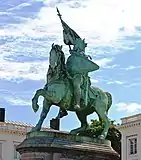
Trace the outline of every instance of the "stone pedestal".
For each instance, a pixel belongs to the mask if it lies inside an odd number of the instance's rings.
[[[67,133],[61,132],[60,131],[48,130],[49,131],[32,132],[27,134],[27,138],[17,147],[17,151],[20,152],[21,156],[21,160],[119,160],[119,155],[112,149],[110,141],[106,140],[100,140],[87,137],[77,136],[71,135]]]

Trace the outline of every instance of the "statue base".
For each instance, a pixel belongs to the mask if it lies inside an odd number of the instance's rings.
[[[21,160],[71,160],[119,160],[119,155],[112,149],[110,141],[106,140],[101,140],[88,137],[78,136],[72,135],[68,133],[49,129],[48,131],[29,132],[27,135],[26,139],[17,147],[17,151],[19,152],[21,156]]]

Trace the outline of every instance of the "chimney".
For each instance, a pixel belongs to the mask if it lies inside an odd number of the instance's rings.
[[[0,108],[0,122],[5,122],[5,108]]]

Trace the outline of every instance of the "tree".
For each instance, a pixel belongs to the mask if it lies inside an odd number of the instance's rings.
[[[111,141],[111,144],[114,150],[120,154],[121,154],[121,135],[120,131],[116,128],[117,124],[115,124],[115,121],[111,121],[111,123],[108,134],[106,138],[107,139]],[[102,132],[104,128],[104,123],[100,121],[96,120],[91,120],[91,124],[90,122],[88,129],[84,132],[81,132],[80,135],[85,136],[94,137],[98,137],[98,134],[99,136]]]

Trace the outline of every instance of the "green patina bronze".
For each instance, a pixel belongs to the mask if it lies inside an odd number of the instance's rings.
[[[89,72],[95,71],[99,69],[99,66],[92,61],[90,56],[85,54],[85,49],[87,46],[84,39],[81,39],[76,32],[69,27],[62,19],[58,9],[57,8],[58,15],[61,21],[63,28],[63,35],[64,43],[69,46],[69,51],[70,55],[65,64],[65,56],[62,50],[62,46],[52,44],[52,47],[49,54],[50,55],[49,60],[49,68],[47,74],[47,82],[44,88],[37,90],[32,100],[32,108],[36,113],[39,107],[38,104],[38,99],[40,95],[44,97],[43,105],[43,109],[38,122],[32,131],[40,131],[42,124],[48,113],[52,105],[55,105],[61,108],[57,117],[57,118],[61,118],[67,115],[67,111],[71,111],[75,112],[77,116],[81,123],[81,127],[73,130],[69,133],[76,135],[81,131],[86,130],[88,126],[87,121],[87,116],[95,112],[98,114],[100,120],[103,120],[105,123],[105,127],[103,131],[99,137],[101,139],[105,139],[107,135],[110,124],[110,122],[107,115],[108,111],[112,104],[112,97],[110,93],[102,91],[102,90],[96,87],[91,86],[90,78],[88,75]]]

